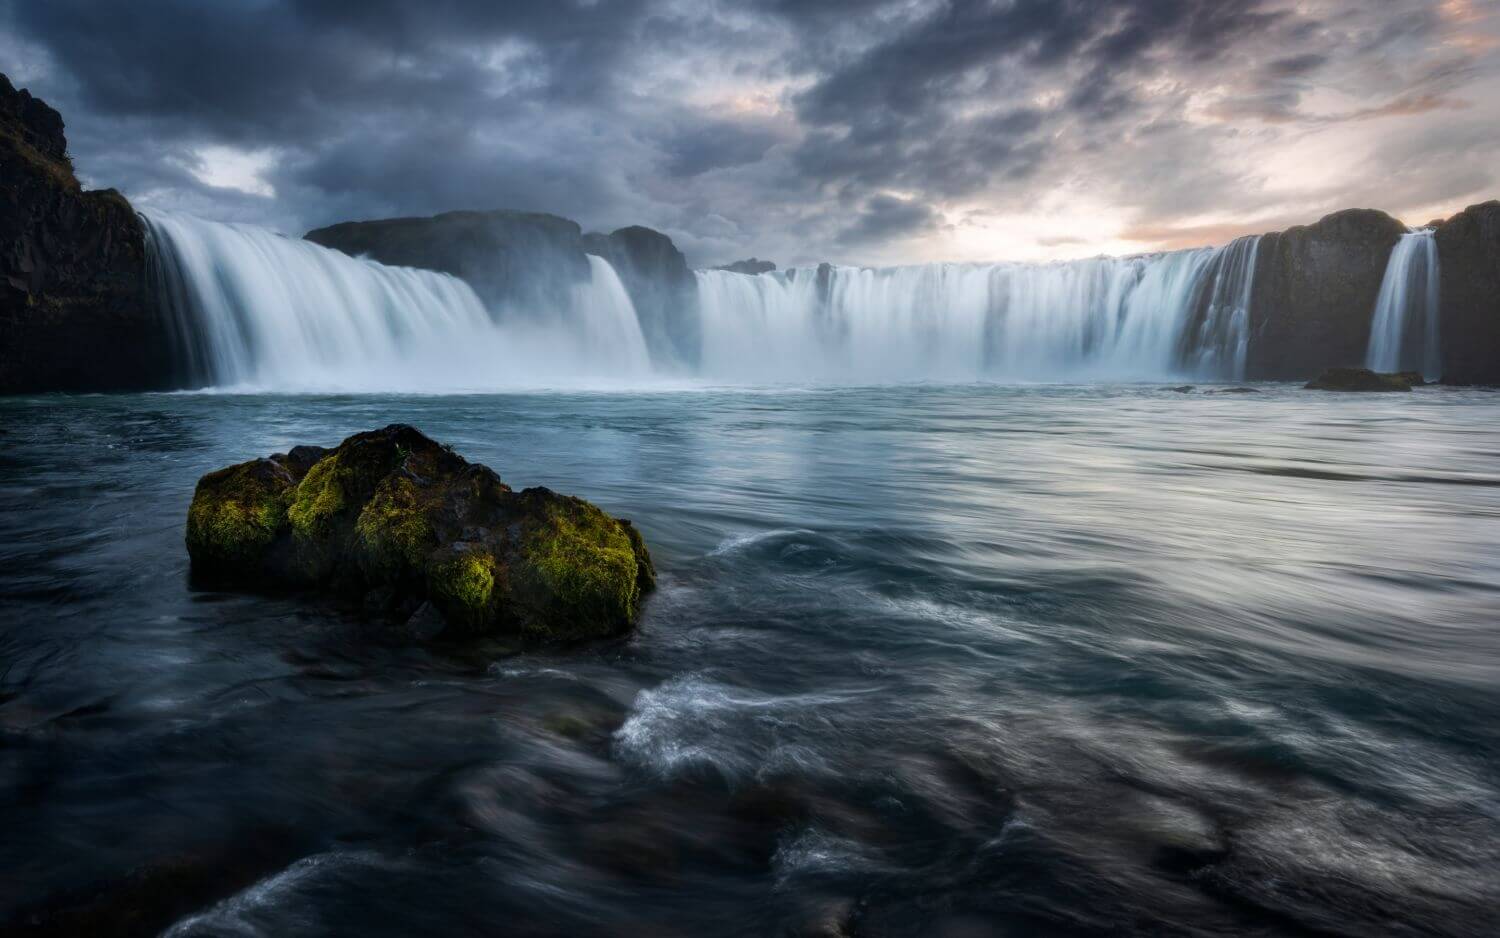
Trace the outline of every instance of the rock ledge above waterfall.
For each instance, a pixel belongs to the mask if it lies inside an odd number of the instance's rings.
[[[409,426],[397,424],[349,437],[333,450],[308,446],[214,471],[200,479],[188,515],[186,537],[195,579],[202,584],[263,590],[312,589],[362,599],[367,611],[407,625],[406,634],[414,638],[500,636],[539,641],[584,639],[619,634],[634,625],[644,596],[654,587],[654,569],[642,538],[629,521],[614,518],[588,502],[538,487],[515,492],[487,467],[471,463]]]

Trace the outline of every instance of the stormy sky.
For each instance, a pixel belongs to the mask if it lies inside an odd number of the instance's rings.
[[[1285,227],[1352,205],[1383,208],[1414,225],[1500,193],[1500,3],[1495,0],[991,0],[509,0],[0,0],[0,70],[62,110],[78,172],[90,185],[118,187],[137,203],[295,232],[341,220],[499,207],[556,212],[597,230],[641,223],[670,233],[696,266],[756,255],[785,264],[824,260],[864,263],[1069,257],[1222,242],[1240,233]]]

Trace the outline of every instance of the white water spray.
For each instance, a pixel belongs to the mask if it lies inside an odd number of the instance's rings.
[[[222,224],[155,211],[143,213],[161,294],[177,323],[190,385],[280,390],[458,391],[521,387],[602,386],[636,383],[649,374],[649,358],[635,311],[619,278],[605,259],[589,256],[591,277],[574,288],[571,309],[545,311],[532,322],[497,322],[465,281],[442,273],[383,265],[253,226]]]
[[[1439,261],[1433,229],[1417,229],[1403,235],[1393,248],[1387,265],[1373,315],[1366,363],[1369,368],[1377,372],[1420,371],[1428,381],[1441,378],[1441,356],[1439,326]]]
[[[1058,380],[1156,380],[1187,376],[1233,380],[1243,377],[1249,330],[1249,305],[1259,237],[1248,237],[1223,247],[1126,258],[1103,258],[1046,264],[928,265],[877,270],[853,268],[802,269],[751,276],[720,271],[699,271],[704,377],[727,381]]]
[[[1251,289],[1259,238],[1244,238],[1222,248],[1043,264],[939,264],[882,269],[824,267],[751,276],[720,271],[698,272],[697,318],[703,344],[694,376],[710,383],[882,383],[895,381],[1239,379],[1244,373]],[[607,260],[589,255],[589,274],[555,310],[487,310],[467,283],[443,273],[387,266],[261,229],[153,212],[144,215],[161,294],[180,325],[189,385],[279,390],[478,391],[522,387],[631,387],[657,381],[631,297]]]

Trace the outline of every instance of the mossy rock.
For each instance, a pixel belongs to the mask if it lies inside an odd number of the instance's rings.
[[[295,489],[295,479],[284,462],[274,457],[260,459],[219,470],[205,476],[199,481],[188,515],[186,538],[195,569],[212,573],[258,573],[261,564],[288,525],[287,512],[289,496]]]
[[[382,430],[352,436],[332,451],[309,446],[220,470],[200,479],[188,516],[187,542],[195,573],[221,584],[253,589],[312,588],[348,595],[397,620],[420,608],[437,610],[447,624],[444,637],[505,635],[533,640],[570,640],[617,634],[633,626],[656,575],[639,530],[585,501],[538,487],[515,493],[488,467],[472,464],[408,426],[393,425]]]

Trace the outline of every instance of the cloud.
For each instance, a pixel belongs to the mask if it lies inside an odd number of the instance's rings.
[[[839,242],[848,246],[908,237],[936,225],[938,216],[930,206],[911,200],[905,200],[887,195],[877,195],[867,201],[851,223],[840,232]]]
[[[1162,242],[1333,206],[1368,203],[1382,175],[1403,180],[1386,191],[1444,211],[1500,180],[1482,153],[1494,135],[1462,131],[1497,124],[1500,27],[1490,6],[1465,0],[1423,0],[1397,8],[1340,0],[800,0],[436,0],[257,0],[253,2],[0,0],[0,52],[16,75],[65,113],[77,167],[90,183],[117,186],[138,202],[297,231],[343,219],[497,206],[553,211],[599,229],[639,222],[669,232],[704,266],[755,253],[786,263],[833,259],[891,262],[940,256],[954,244],[942,220],[983,212],[989,231],[1023,225],[1046,206],[1085,206],[1098,223],[1071,241],[1003,240],[1067,249],[1111,243],[1119,231],[1156,232]]]

